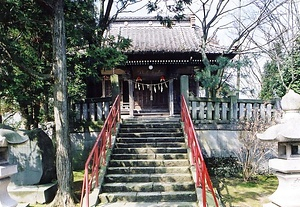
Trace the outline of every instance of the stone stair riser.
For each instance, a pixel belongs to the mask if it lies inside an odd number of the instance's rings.
[[[148,153],[146,154],[157,153],[187,153],[187,150],[184,148],[178,148],[172,147],[174,148],[114,148],[113,150],[113,154],[132,154],[134,153],[139,154]]]
[[[158,148],[165,147],[183,147],[183,148],[185,147],[185,143],[164,143],[158,142],[160,143],[116,143],[116,148],[142,148],[151,147],[149,148],[156,147],[160,147]]]
[[[119,133],[118,136],[121,137],[125,137],[123,138],[128,137],[132,138],[145,137],[158,137],[156,136],[163,137],[179,137],[183,136],[182,132],[147,132],[141,133],[143,132],[139,132],[133,133],[135,132],[129,133],[131,132],[126,133],[122,132],[124,133]]]
[[[121,133],[134,133],[132,132],[137,133],[137,132],[140,133],[154,132],[167,133],[182,133],[180,129],[176,128],[150,128],[144,127],[146,128],[122,128],[118,131]]]
[[[191,191],[191,192],[176,193],[154,192],[155,193],[151,192],[150,193],[146,192],[140,192],[116,193],[104,194],[99,198],[104,202],[120,202],[124,201],[131,202],[152,202],[150,201],[157,202],[173,201],[179,201],[177,202],[184,201],[188,201],[193,202],[197,199],[196,198],[195,192]]]
[[[144,183],[108,183],[104,185],[102,187],[105,192],[158,192],[169,191],[167,192],[176,191],[182,191],[183,189],[187,191],[191,191],[195,188],[193,182],[189,182],[183,183],[182,182],[178,183],[173,182],[171,183],[160,183],[150,182],[146,182]]]
[[[117,138],[117,142],[122,142],[130,144],[131,143],[153,143],[151,142],[157,143],[174,142],[184,142],[184,138],[182,137],[148,137],[142,138],[138,137],[130,137],[126,138],[122,137],[123,138]]]
[[[183,166],[179,167],[110,167],[107,169],[109,174],[112,173],[112,174],[135,173],[139,174],[144,173],[146,174],[151,173],[190,173],[190,170],[188,166]]]
[[[179,154],[113,154],[112,159],[120,160],[123,159],[129,160],[130,159],[136,160],[137,159],[160,159],[158,160],[165,159],[188,159],[187,154],[181,154],[177,153]]]
[[[179,160],[111,160],[109,165],[113,167],[118,167],[116,166],[124,167],[128,166],[135,167],[133,166],[140,167],[145,167],[150,166],[155,167],[162,166],[166,167],[179,166],[187,166],[189,165],[189,161],[185,159],[180,159],[182,160],[177,159]]]
[[[114,175],[109,175],[105,177],[105,181],[108,183],[115,182],[158,182],[189,182],[193,180],[189,174],[166,175],[148,174],[128,175],[116,174]]]

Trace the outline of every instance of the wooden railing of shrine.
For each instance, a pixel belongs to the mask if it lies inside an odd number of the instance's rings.
[[[117,97],[113,104],[105,121],[101,131],[99,134],[93,147],[85,164],[85,170],[83,182],[81,195],[80,206],[84,206],[89,207],[89,194],[93,188],[98,187],[99,183],[99,171],[102,165],[106,165],[106,158],[107,152],[112,146],[112,133],[116,131],[116,125],[120,120],[120,96]]]
[[[191,116],[191,119],[196,123],[216,123],[220,124],[225,123],[233,123],[242,120],[242,121],[249,120],[254,117],[258,116],[262,119],[268,121],[279,115],[277,113],[280,111],[279,106],[279,100],[277,100],[266,102],[261,100],[253,99],[238,99],[234,96],[227,98],[218,98],[214,99],[206,98],[201,98],[189,97],[187,102]],[[108,115],[110,107],[111,101],[111,97],[106,98],[101,98],[85,99],[85,100],[76,102],[71,104],[71,110],[74,115],[74,121],[80,122],[83,121],[96,121],[100,120],[104,121]],[[124,105],[121,101],[121,110],[128,110],[128,106]]]
[[[93,98],[85,99],[81,101],[77,101],[77,102],[71,104],[72,113],[74,114],[74,119],[79,122],[84,121],[92,121],[105,120],[107,117],[109,113],[111,101],[112,101],[110,97],[105,98]]]
[[[181,98],[181,119],[183,123],[184,127],[184,131],[187,136],[188,140],[188,147],[190,148],[191,152],[191,162],[194,167],[195,165],[196,173],[196,186],[202,188],[202,199],[203,207],[209,206],[207,204],[207,192],[208,190],[211,194],[213,198],[215,206],[217,207],[219,206],[217,198],[213,188],[213,186],[203,157],[200,146],[194,127],[193,123],[190,116],[187,104],[183,95]]]
[[[266,121],[269,121],[275,117],[280,109],[278,104],[279,102],[275,100],[269,102],[265,102],[261,100],[251,99],[238,99],[234,96],[227,98],[209,99],[211,98],[199,98],[189,97],[189,109],[191,116],[192,120],[196,121],[199,123],[230,123],[240,121],[249,120],[258,117]]]

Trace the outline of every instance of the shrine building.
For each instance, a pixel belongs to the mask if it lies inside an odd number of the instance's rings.
[[[93,96],[100,96],[104,97],[111,96],[111,92],[110,75],[117,75],[120,93],[121,95],[122,113],[127,113],[132,116],[145,113],[165,113],[171,116],[180,112],[180,96],[182,93],[199,95],[199,87],[202,84],[194,79],[195,71],[203,68],[200,48],[201,48],[201,29],[195,25],[195,18],[192,16],[179,22],[174,21],[172,28],[168,28],[163,25],[154,17],[123,17],[119,18],[113,22],[108,30],[108,34],[116,36],[121,36],[132,40],[131,45],[125,52],[128,58],[126,64],[112,70],[101,70],[102,84],[96,86],[92,84],[89,85],[89,99]],[[217,57],[224,55],[220,46],[211,44],[207,46],[206,52],[207,56],[211,62],[216,62]],[[235,54],[225,54],[229,58],[233,58]],[[91,92],[95,87],[98,88],[96,94]]]

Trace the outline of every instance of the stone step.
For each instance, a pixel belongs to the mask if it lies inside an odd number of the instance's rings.
[[[120,132],[118,133],[118,137],[128,137],[132,138],[141,137],[183,137],[183,133],[181,132],[165,132],[161,131],[163,132],[136,132],[138,133],[131,132],[133,133],[127,132]]]
[[[186,153],[167,153],[169,154],[163,153],[165,154],[159,153],[160,154],[155,153],[151,153],[149,154],[113,154],[111,158],[111,159],[120,160],[124,159],[127,160],[131,159],[135,160],[140,159],[152,159],[150,160],[157,159],[161,160],[164,159],[188,159],[188,157]]]
[[[157,148],[159,147],[153,148],[150,147],[146,148],[116,148],[116,146],[113,150],[113,154],[143,154],[160,153],[187,153],[187,149],[186,148],[178,147],[171,147]]]
[[[165,167],[184,166],[189,166],[189,162],[188,159],[184,159],[168,160],[161,160],[155,159],[157,160],[145,159],[140,159],[138,160],[112,160],[109,162],[109,166],[114,167],[119,167],[117,166],[124,167]]]
[[[180,142],[173,143],[175,142],[150,142],[146,143],[116,143],[115,146],[117,148],[151,148],[155,147],[162,148],[164,147],[169,148],[173,147],[176,148],[180,147],[182,148],[186,148],[186,144],[182,142],[178,143]]]
[[[96,205],[99,207],[198,207],[198,204],[195,202],[181,202],[177,201],[179,202],[119,202]]]
[[[156,173],[190,173],[190,171],[189,166],[181,166],[179,167],[108,167],[107,172],[109,174],[125,174],[127,173],[136,174],[151,173],[149,174]]]
[[[124,128],[140,128],[144,129],[151,128],[163,128],[180,129],[181,127],[180,123],[176,122],[161,122],[155,123],[149,122],[151,123],[144,123],[137,122],[133,123],[123,123],[119,126],[123,129]]]
[[[102,190],[107,193],[108,192],[158,192],[169,191],[167,192],[176,191],[191,191],[195,190],[195,184],[192,182],[163,182],[165,183],[158,182],[160,183],[154,182],[142,182],[144,183],[136,182],[133,182],[129,183],[107,183],[102,186]]]
[[[190,164],[188,158],[186,145],[184,137],[178,117],[169,121],[168,118],[161,118],[143,119],[142,117],[129,120],[124,120],[119,129],[114,148],[107,169],[101,189],[102,193],[98,196],[102,206],[127,206],[138,207],[149,206],[190,207],[197,206],[197,199],[195,186],[190,169]]]
[[[116,139],[118,143],[143,143],[160,142],[184,142],[184,137],[141,137],[143,138],[137,137],[119,137]]]
[[[195,191],[187,191],[183,192],[124,192],[106,193],[100,194],[99,198],[100,198],[101,203],[116,202],[122,202],[126,201],[131,202],[160,202],[171,201],[176,202],[176,201],[180,202],[183,201],[196,202],[196,196]]]
[[[149,132],[155,132],[172,133],[182,133],[182,130],[175,127],[173,128],[167,127],[167,126],[159,128],[153,128],[145,126],[145,127],[133,126],[135,127],[130,127],[123,128],[122,126],[119,130],[119,133],[131,133],[144,132],[142,133]]]
[[[192,181],[192,177],[191,174],[187,173],[157,173],[153,174],[107,174],[105,177],[105,181],[106,183],[119,182],[125,182],[123,183],[132,182],[188,182]]]
[[[164,118],[159,118],[155,117],[149,118],[150,117],[144,118],[140,117],[138,118],[132,118],[124,119],[122,120],[122,124],[155,124],[179,124],[180,118],[181,117],[171,118],[172,117]]]

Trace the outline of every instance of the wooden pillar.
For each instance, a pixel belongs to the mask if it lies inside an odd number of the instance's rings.
[[[172,78],[169,82],[169,110],[170,116],[173,116],[174,114],[174,89],[173,84],[173,80]]]
[[[189,77],[186,75],[182,75],[180,78],[180,95],[183,95],[185,99],[185,100],[187,103],[188,105],[189,89]]]
[[[237,106],[238,108],[237,100],[237,96],[230,96],[230,117],[229,117],[231,121],[237,121]]]
[[[129,113],[130,117],[133,117],[134,105],[134,101],[133,92],[134,88],[133,86],[133,82],[132,80],[128,80],[129,96]]]
[[[103,76],[102,83],[102,97],[106,97],[106,91],[105,93],[106,89],[105,86],[106,84],[105,83],[106,79],[105,81],[105,76]]]
[[[200,94],[200,90],[199,85],[200,81],[199,80],[195,80],[196,86],[196,97],[201,97]]]
[[[120,93],[119,78],[117,74],[114,74],[110,76],[112,91],[112,101],[116,100],[115,99]]]

